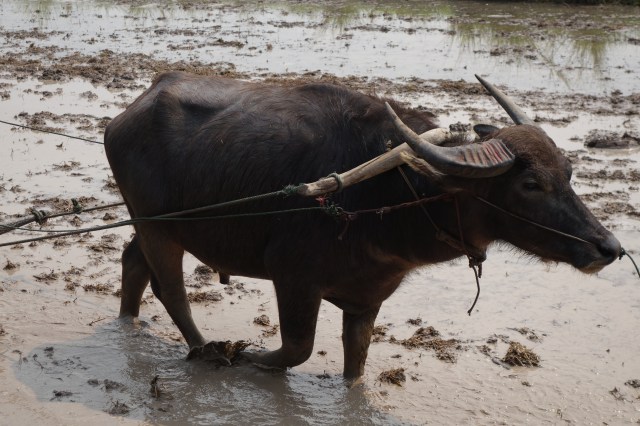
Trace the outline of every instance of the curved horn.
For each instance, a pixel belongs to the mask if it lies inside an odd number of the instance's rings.
[[[434,139],[422,138],[405,125],[395,113],[389,104],[385,103],[386,108],[395,126],[415,152],[437,170],[448,175],[472,178],[482,178],[496,176],[506,172],[514,163],[515,157],[500,140],[492,139],[481,143],[450,147],[443,147],[433,144],[450,135],[444,130],[434,134]]]
[[[528,117],[521,108],[516,105],[509,97],[493,85],[476,74],[475,76],[484,87],[490,93],[509,115],[516,124],[527,124],[539,127],[538,124]]]

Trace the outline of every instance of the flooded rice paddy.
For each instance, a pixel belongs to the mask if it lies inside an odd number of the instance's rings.
[[[473,275],[462,260],[415,271],[381,309],[363,380],[349,389],[342,380],[341,314],[335,306],[323,304],[313,357],[302,365],[280,374],[242,365],[227,369],[185,360],[187,347],[159,302],[148,292],[138,325],[128,326],[117,323],[120,252],[133,231],[128,227],[0,248],[0,424],[140,424],[496,424],[533,423],[620,424],[640,421],[640,337],[640,281],[627,258],[587,277],[563,265],[543,264],[502,245],[491,248],[485,267],[479,304],[470,318],[466,313],[476,293]],[[634,257],[640,258],[640,9],[631,7],[585,7],[543,4],[459,2],[254,2],[34,1],[4,0],[0,6],[0,120],[101,140],[105,125],[147,87],[158,72],[175,69],[255,80],[281,81],[299,79],[331,81],[435,111],[443,125],[474,122],[507,124],[506,116],[474,81],[474,72],[500,85],[534,116],[574,162],[574,188]],[[11,222],[31,209],[71,210],[74,197],[86,206],[120,201],[100,145],[0,124],[0,223]],[[270,283],[236,276],[227,287],[190,257],[184,267],[195,320],[209,339],[250,340],[253,349],[278,347],[279,341],[275,296]],[[124,207],[51,219],[42,229],[78,229],[127,219]],[[540,357],[539,367],[508,366],[502,360],[512,342],[522,343]],[[40,234],[18,231],[0,235],[0,243]],[[402,368],[404,380],[389,383],[383,373]],[[405,344],[426,331],[431,333],[426,345]],[[588,147],[617,145],[617,149]]]

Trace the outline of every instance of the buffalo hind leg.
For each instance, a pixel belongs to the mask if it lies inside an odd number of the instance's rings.
[[[321,296],[309,292],[308,288],[298,283],[288,286],[280,286],[274,282],[276,289],[282,345],[279,349],[267,352],[244,352],[243,355],[252,362],[260,366],[281,369],[298,365],[303,363],[311,356],[313,349],[318,312],[322,300]]]
[[[373,331],[374,325],[380,306],[377,306],[369,310],[355,314],[349,313],[343,310],[343,332],[342,336],[344,355],[344,367],[343,374],[345,378],[350,379],[358,378],[364,374],[364,368]]]
[[[222,272],[218,272],[219,274],[219,280],[220,284],[227,285],[230,283],[230,275]]]
[[[122,257],[122,280],[120,309],[119,318],[125,318],[138,317],[143,294],[148,284],[151,277],[151,271],[143,254],[140,248],[137,236],[135,235],[123,252]]]

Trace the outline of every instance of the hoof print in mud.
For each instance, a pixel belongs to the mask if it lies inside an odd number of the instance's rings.
[[[209,362],[213,362],[221,366],[230,366],[239,362],[242,358],[241,352],[250,345],[250,342],[240,340],[235,342],[227,341],[213,341],[206,344],[205,345],[192,348],[187,356],[187,360],[192,360],[196,359]]]

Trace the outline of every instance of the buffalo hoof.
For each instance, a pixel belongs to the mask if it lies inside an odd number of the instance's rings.
[[[230,275],[220,272],[219,273],[219,280],[220,284],[224,285],[228,285],[230,282]]]
[[[343,382],[347,389],[352,389],[361,387],[365,386],[365,382],[362,376],[357,376],[359,377],[354,377],[346,378],[348,377],[343,377]]]
[[[122,326],[131,327],[135,329],[141,329],[149,327],[149,323],[138,318],[130,315],[122,315],[117,318],[117,322]]]
[[[264,363],[264,355],[270,352],[250,352],[242,351],[239,355],[244,359],[250,362],[254,366],[260,369],[273,372],[281,372],[286,371],[286,367],[281,367],[269,365]]]

